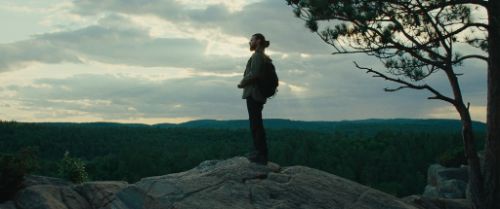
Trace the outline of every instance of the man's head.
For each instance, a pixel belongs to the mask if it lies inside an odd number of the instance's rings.
[[[253,35],[252,36],[249,43],[250,49],[250,51],[253,51],[257,49],[258,48],[263,48],[261,49],[267,48],[270,44],[270,42],[266,40],[264,36],[262,35],[263,34],[257,33]]]

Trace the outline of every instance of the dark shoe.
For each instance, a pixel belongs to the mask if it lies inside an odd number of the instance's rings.
[[[267,156],[263,155],[256,155],[255,157],[249,158],[250,162],[256,163],[262,165],[267,165],[268,160]]]

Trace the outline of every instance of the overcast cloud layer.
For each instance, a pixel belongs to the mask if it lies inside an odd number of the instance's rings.
[[[256,1],[232,1],[212,0],[198,1],[152,0],[148,1],[130,0],[111,0],[47,1],[17,1],[13,3],[0,3],[1,23],[6,32],[0,38],[0,97],[0,120],[35,121],[109,121],[147,123],[178,122],[195,119],[240,119],[248,117],[240,89],[235,88],[242,76],[245,64],[251,53],[248,49],[248,40],[251,35],[258,32],[262,33],[272,42],[267,52],[273,58],[281,80],[278,96],[269,101],[264,110],[264,118],[286,118],[298,120],[344,120],[372,118],[457,118],[454,109],[444,102],[427,100],[428,93],[411,90],[389,93],[383,91],[383,87],[396,87],[391,83],[377,79],[353,67],[353,61],[378,69],[382,69],[377,60],[361,55],[331,56],[333,50],[305,27],[303,22],[295,17],[285,1],[272,0]],[[465,74],[460,77],[466,101],[470,102],[473,120],[485,121],[486,73],[485,63],[471,62],[464,65],[461,70]],[[449,90],[442,74],[437,74],[427,81],[449,96]]]

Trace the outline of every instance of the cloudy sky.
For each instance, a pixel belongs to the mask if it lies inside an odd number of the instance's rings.
[[[353,61],[378,69],[382,69],[377,60],[361,55],[332,56],[333,49],[304,27],[304,22],[293,15],[292,10],[284,0],[81,0],[20,0],[14,1],[0,0],[0,98],[0,120],[12,120],[26,122],[52,121],[73,122],[103,121],[141,123],[180,122],[197,119],[246,119],[247,115],[245,104],[241,97],[241,90],[236,88],[244,70],[244,66],[251,53],[248,49],[248,41],[251,35],[258,32],[263,33],[271,43],[266,53],[272,57],[281,80],[278,96],[268,102],[264,110],[264,118],[286,118],[296,120],[348,120],[372,118],[457,118],[454,108],[444,102],[426,99],[429,93],[410,90],[388,93],[383,91],[383,87],[395,87],[395,84],[380,80],[354,68]],[[466,102],[470,102],[473,120],[485,121],[486,71],[484,63],[470,61],[459,70],[465,74],[460,77]],[[451,95],[442,74],[437,74],[428,81],[446,95]]]

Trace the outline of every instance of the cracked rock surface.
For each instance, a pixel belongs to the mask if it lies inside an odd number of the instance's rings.
[[[281,167],[275,163],[269,162],[268,166],[251,163],[244,157],[235,157],[225,160],[208,160],[187,171],[160,176],[144,178],[132,185],[125,182],[89,182],[78,185],[59,183],[55,185],[45,184],[40,185],[35,183],[20,192],[14,201],[0,205],[0,209],[5,208],[16,208],[25,209],[32,208],[43,209],[47,208],[118,209],[218,209],[291,209],[295,208],[310,209],[414,209],[417,208],[395,197],[326,172],[302,166]]]
[[[156,208],[187,209],[219,209],[223,208],[238,209],[268,209],[272,208],[279,209],[301,208],[306,209],[336,209],[413,209],[416,208],[403,202],[395,197],[359,184],[322,171],[302,166],[281,167],[274,163],[270,163],[266,166],[250,163],[245,157],[236,157],[225,160],[212,160],[202,162],[199,166],[187,171],[161,176],[145,178],[117,193],[115,201],[111,203],[111,208],[123,209]]]

